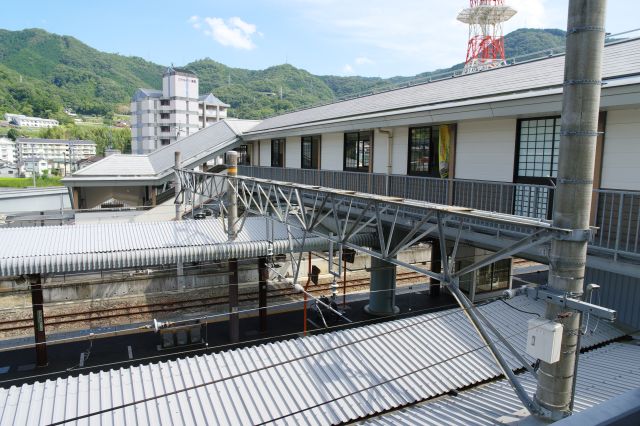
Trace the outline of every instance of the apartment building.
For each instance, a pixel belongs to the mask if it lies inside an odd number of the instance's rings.
[[[26,158],[37,158],[46,161],[48,164],[47,168],[52,171],[57,170],[62,175],[67,175],[76,169],[75,164],[79,161],[96,155],[96,146],[95,142],[86,140],[69,140],[47,139],[25,138],[19,138],[16,140],[17,152],[17,162],[24,164]]]
[[[0,161],[7,163],[15,163],[17,160],[17,150],[16,143],[10,139],[6,138],[0,138]]]
[[[41,176],[46,173],[50,173],[51,169],[52,163],[43,158],[35,157],[26,157],[21,160],[20,167],[20,174],[25,177],[32,177],[35,172],[35,176]]]
[[[158,90],[141,88],[136,91],[131,101],[131,109],[132,153],[137,154],[147,154],[163,146],[168,145],[191,135],[199,130],[227,117],[227,109],[229,105],[222,102],[212,94],[199,96],[199,81],[196,75],[190,71],[177,68],[170,67],[164,72],[162,82],[163,90]]]
[[[56,119],[49,119],[37,117],[33,117],[17,114],[5,113],[4,117],[7,122],[18,127],[37,128],[49,128],[56,127],[60,124]]]

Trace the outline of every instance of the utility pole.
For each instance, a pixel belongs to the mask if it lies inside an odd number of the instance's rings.
[[[602,56],[605,34],[604,24],[606,0],[570,0],[569,4],[565,64],[565,73],[557,186],[554,203],[553,226],[574,230],[574,235],[588,235],[590,210],[591,205],[601,85]],[[571,414],[571,402],[574,384],[576,358],[579,351],[578,338],[580,331],[580,312],[547,303],[546,318],[563,324],[563,331],[560,360],[552,365],[541,361],[537,391],[535,397],[538,403],[549,412],[545,416],[552,420],[558,420]],[[553,240],[549,260],[549,287],[570,297],[579,298],[583,292],[587,247],[587,238],[576,238],[572,240]]]

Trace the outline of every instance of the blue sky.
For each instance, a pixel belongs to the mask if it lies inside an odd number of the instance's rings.
[[[382,76],[411,75],[449,66],[464,60],[467,35],[467,27],[455,19],[458,12],[469,4],[467,0],[243,0],[183,0],[178,2],[165,0],[115,0],[92,2],[73,0],[22,0],[10,7],[4,6],[0,15],[0,28],[15,30],[37,27],[56,33],[73,36],[100,50],[138,56],[165,65],[182,65],[197,59],[208,57],[230,66],[253,69],[261,69],[286,62],[316,74]],[[505,25],[505,33],[521,27],[548,28],[566,28],[567,0],[507,0],[507,4],[518,10],[518,14]],[[639,27],[640,0],[608,0],[607,31],[615,33]]]

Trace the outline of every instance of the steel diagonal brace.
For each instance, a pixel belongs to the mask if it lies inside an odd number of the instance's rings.
[[[376,228],[380,222],[379,216],[385,213],[389,206],[384,206],[381,211],[378,212],[377,203],[373,206],[375,214],[364,223],[359,226],[356,230],[350,232],[346,239],[343,241],[346,242],[353,236],[356,235],[364,229],[369,226],[374,222],[377,221]]]
[[[527,236],[513,244],[504,248],[480,261],[473,264],[451,275],[454,279],[493,263],[511,256],[511,255],[547,242],[555,237],[553,233],[546,230],[541,230],[531,235]]]
[[[354,232],[363,219],[365,214],[368,212],[370,207],[372,206],[373,202],[372,200],[369,200],[366,205],[361,211],[354,222],[353,223],[349,231],[344,235],[342,239],[343,241],[347,241],[355,232]]]
[[[489,349],[497,364],[507,378],[518,397],[522,402],[530,413],[536,415],[541,414],[542,410],[540,406],[535,400],[530,397],[493,341],[485,329],[480,318],[482,314],[478,310],[461,291],[458,285],[457,277],[448,283],[448,287],[462,308],[467,317]]]
[[[461,235],[462,228],[464,223],[464,219],[460,218],[459,221],[458,234],[457,232],[456,238],[451,256],[451,261],[449,267],[450,267],[449,272],[448,270],[450,276],[453,272],[453,267],[455,264],[455,260],[456,262],[458,248]]]
[[[444,231],[444,222],[446,219],[446,215],[441,212],[437,212],[437,219],[438,235],[440,243],[440,249],[441,259],[444,264],[443,272],[444,278],[443,282],[448,285],[451,281],[451,275],[449,271],[451,270],[450,264],[450,260],[447,255],[446,243],[446,239]]]
[[[397,244],[396,244],[394,249],[390,252],[389,256],[392,257],[396,255],[399,251],[414,244],[426,235],[432,232],[437,228],[437,224],[429,228],[425,231],[418,233],[421,227],[433,218],[434,212],[427,214],[419,221],[415,224],[409,233]],[[416,233],[419,236],[415,237]]]
[[[476,330],[489,349],[496,363],[510,382],[511,385],[519,398],[531,414],[540,414],[542,409],[536,401],[529,396],[524,388],[517,378],[483,326],[481,318],[484,318],[479,311],[460,289],[458,284],[459,280],[457,277],[452,277],[449,271],[452,270],[451,263],[447,256],[446,241],[444,230],[444,224],[447,216],[438,211],[438,226],[440,242],[441,258],[445,261],[444,270],[444,281],[472,325]],[[502,340],[506,343],[506,347],[511,350],[512,348],[494,327],[490,325],[490,329]],[[528,365],[525,360],[523,366]],[[484,322],[488,322],[485,317]]]
[[[399,206],[396,206],[396,209],[394,217],[388,236],[385,247],[384,245],[381,249],[385,251],[383,251],[384,259],[386,259],[389,257],[389,253],[390,247],[392,242],[396,224],[398,219],[398,215],[400,210]]]

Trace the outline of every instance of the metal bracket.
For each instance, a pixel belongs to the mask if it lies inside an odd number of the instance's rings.
[[[543,300],[549,303],[580,312],[584,314],[590,314],[600,318],[611,322],[615,321],[617,312],[614,310],[589,303],[573,297],[572,295],[556,291],[546,286],[536,287],[526,286],[518,289],[505,291],[504,295],[510,298],[522,294],[526,295],[529,298],[536,300]]]
[[[586,242],[592,241],[595,234],[598,228],[596,227],[592,227],[585,229],[574,229],[560,238],[565,241],[570,241],[581,242],[588,241]]]

